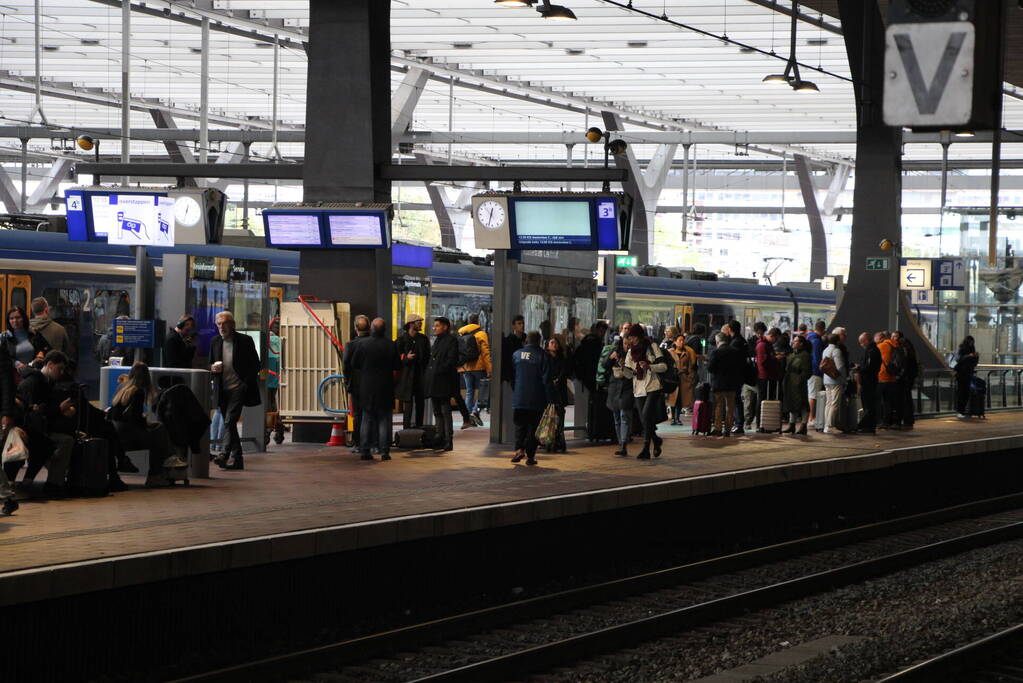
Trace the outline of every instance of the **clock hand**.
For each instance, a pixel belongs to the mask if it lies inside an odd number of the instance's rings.
[[[488,223],[492,221],[493,217],[494,209],[495,208],[491,207],[490,212],[488,219]]]

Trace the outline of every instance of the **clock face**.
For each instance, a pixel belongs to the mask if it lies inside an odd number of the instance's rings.
[[[477,209],[477,219],[481,225],[489,229],[496,230],[504,225],[506,218],[506,213],[503,205],[499,202],[491,200],[481,202]]]
[[[184,226],[193,226],[199,223],[202,218],[202,209],[196,199],[190,196],[181,196],[176,199],[174,210],[176,224]]]

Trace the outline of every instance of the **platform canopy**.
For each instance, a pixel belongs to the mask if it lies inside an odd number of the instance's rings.
[[[852,161],[855,114],[852,85],[835,2],[799,4],[797,47],[803,78],[815,82],[820,92],[808,94],[762,83],[763,76],[784,70],[792,3],[785,0],[558,0],[576,15],[574,22],[545,19],[533,8],[508,8],[489,0],[391,0],[393,91],[397,94],[409,71],[423,70],[430,75],[414,108],[396,96],[394,115],[411,112],[408,137],[413,152],[481,163],[509,162],[564,163],[567,151],[560,134],[582,132],[587,125],[601,125],[600,111],[615,110],[627,131],[701,131],[718,133],[715,144],[696,144],[697,158],[765,159],[798,152],[825,162]],[[198,127],[202,44],[200,21],[207,16],[211,25],[209,57],[211,153],[215,156],[230,145],[218,131],[271,129],[275,38],[279,42],[278,149],[284,158],[301,158],[307,64],[303,45],[308,33],[308,3],[304,0],[149,0],[134,5],[131,33],[133,128],[143,131],[171,125],[190,130]],[[49,124],[83,132],[118,129],[121,80],[121,13],[119,0],[41,0],[40,44],[42,109]],[[17,0],[0,6],[0,87],[5,90],[0,116],[1,154],[20,149],[10,127],[41,123],[34,115],[35,63],[34,0]],[[1023,65],[1013,55],[1006,85],[1005,128],[1023,128]],[[951,159],[986,159],[991,147],[983,144],[952,144]],[[165,145],[155,139],[132,142],[132,158],[166,156]],[[907,144],[908,160],[940,159],[940,144]],[[600,156],[600,149],[579,139],[573,151],[575,163]],[[32,151],[63,154],[61,143],[33,138]],[[1023,12],[1010,7],[1010,32],[1023,35]],[[251,146],[254,158],[275,156],[266,139]],[[1007,144],[1002,156],[1023,159],[1023,143]],[[637,157],[648,158],[657,150],[653,143],[635,145]],[[104,154],[119,154],[119,141],[112,139],[102,144]],[[422,141],[451,131],[458,133],[453,142]],[[779,134],[773,143],[749,144],[760,134]],[[164,112],[159,124],[151,112]]]

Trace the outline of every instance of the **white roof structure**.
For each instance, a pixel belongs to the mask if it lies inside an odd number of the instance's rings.
[[[555,134],[581,133],[587,125],[603,126],[598,112],[609,107],[625,116],[628,131],[716,131],[725,143],[695,145],[697,158],[773,158],[772,153],[800,151],[822,160],[853,160],[855,109],[844,45],[836,19],[812,13],[798,24],[797,45],[804,78],[817,83],[820,93],[806,94],[760,82],[765,74],[782,72],[788,52],[789,16],[749,0],[560,0],[576,13],[577,21],[546,20],[531,8],[510,9],[485,0],[391,0],[393,89],[397,88],[408,69],[424,68],[432,74],[413,112],[410,130],[422,134],[460,133],[449,153],[460,159],[546,163],[565,159],[567,148]],[[300,0],[148,0],[133,11],[130,44],[133,129],[156,128],[149,109],[160,109],[171,115],[179,128],[198,129],[202,17],[210,18],[210,128],[271,129],[275,35],[279,41],[278,129],[282,132],[303,130],[307,61],[302,46],[308,27],[308,2]],[[42,107],[48,124],[83,132],[120,127],[122,34],[120,0],[40,0]],[[33,115],[35,79],[34,0],[0,0],[0,127],[40,124]],[[1023,99],[1005,96],[1005,128],[1023,130]],[[989,159],[989,144],[952,144],[951,159]],[[906,159],[939,159],[938,143],[906,145]],[[159,141],[132,141],[132,158],[167,154]],[[302,144],[283,141],[278,147],[284,157],[301,158]],[[748,139],[769,132],[781,141],[746,147]],[[1023,143],[1006,144],[1004,158],[1023,158]],[[15,135],[0,142],[7,159],[20,147]],[[267,141],[252,145],[253,157],[270,157],[273,152]],[[49,140],[32,140],[32,151],[55,153]],[[584,156],[584,139],[571,136],[576,163]],[[638,158],[650,158],[655,145],[634,145]],[[119,153],[119,142],[112,139],[101,144],[105,154]],[[426,149],[444,157],[449,150],[442,142]],[[592,144],[586,153],[593,161],[602,151]],[[214,154],[224,146],[213,142]]]

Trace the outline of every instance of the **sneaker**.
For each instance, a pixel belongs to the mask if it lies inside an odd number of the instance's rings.
[[[189,463],[176,455],[166,458],[162,464],[163,467],[171,469],[187,467]]]
[[[962,419],[967,419],[968,416],[962,413],[958,413],[957,416],[957,418]]]
[[[478,412],[470,414],[471,419],[477,427],[483,427],[484,423],[480,416]]]
[[[12,497],[5,500],[3,504],[2,508],[0,508],[0,514],[3,514],[4,516],[8,516],[12,515],[15,511],[19,509],[20,505],[16,499]]]

